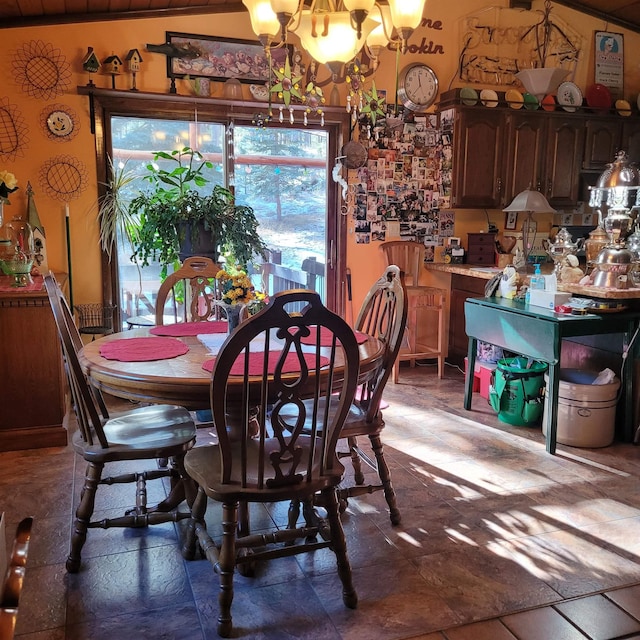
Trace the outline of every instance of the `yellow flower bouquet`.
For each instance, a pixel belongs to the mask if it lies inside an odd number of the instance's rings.
[[[4,204],[10,204],[8,197],[10,193],[12,193],[18,189],[17,180],[14,174],[4,170],[0,172],[0,202]]]
[[[216,279],[220,282],[221,302],[231,305],[238,305],[247,304],[256,298],[254,287],[250,279],[244,271],[231,272],[226,270],[221,270],[216,275]]]

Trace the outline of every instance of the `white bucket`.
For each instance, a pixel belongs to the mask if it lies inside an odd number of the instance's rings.
[[[612,383],[601,385],[592,384],[600,372],[575,369],[560,369],[557,428],[557,443],[578,447],[596,448],[609,446],[613,442],[615,433],[615,416],[618,390],[620,386],[620,380],[616,377]],[[549,394],[545,395],[542,431],[545,436],[548,410]],[[545,384],[548,391],[548,374],[545,372]]]

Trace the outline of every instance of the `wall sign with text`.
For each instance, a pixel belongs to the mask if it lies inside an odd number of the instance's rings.
[[[624,98],[624,59],[623,34],[600,31],[595,31],[595,46],[594,50],[595,68],[594,79],[596,83],[606,86],[610,91],[613,99]]]

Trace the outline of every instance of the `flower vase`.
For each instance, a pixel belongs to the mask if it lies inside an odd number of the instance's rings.
[[[245,305],[239,304],[222,304],[226,312],[228,324],[228,333],[232,333],[235,328],[240,324],[240,318],[242,310]]]

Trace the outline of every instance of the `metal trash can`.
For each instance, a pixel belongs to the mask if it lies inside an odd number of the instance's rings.
[[[513,358],[505,358],[498,361],[489,390],[489,403],[498,414],[498,420],[514,426],[530,426],[538,423],[543,411],[544,374],[548,368],[546,363],[532,361],[525,357],[518,356]]]
[[[599,448],[608,446],[613,442],[615,434],[615,418],[620,380],[616,377],[612,383],[592,385],[600,372],[576,369],[561,369],[558,396],[557,442],[570,446],[588,448]],[[546,437],[546,420],[549,400],[545,398],[542,432]],[[549,377],[545,373],[545,383]]]

